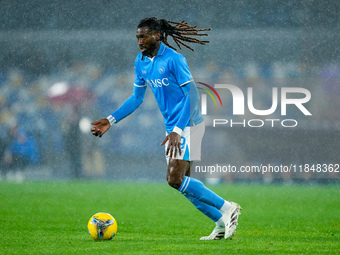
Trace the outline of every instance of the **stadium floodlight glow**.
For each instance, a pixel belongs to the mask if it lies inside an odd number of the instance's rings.
[[[69,89],[69,85],[65,82],[57,82],[50,87],[47,92],[48,97],[52,98],[55,97],[60,96],[66,93]]]
[[[79,121],[79,129],[80,129],[82,133],[87,134],[85,133],[90,133],[91,131],[91,122],[89,118],[85,117],[83,118]]]

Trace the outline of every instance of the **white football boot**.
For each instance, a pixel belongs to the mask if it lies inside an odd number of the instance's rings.
[[[225,227],[223,226],[216,226],[212,232],[209,236],[204,236],[199,239],[201,240],[219,240],[224,238],[225,232]]]
[[[238,204],[233,202],[229,202],[231,203],[231,208],[230,206],[229,210],[222,214],[222,218],[225,224],[225,231],[224,238],[227,239],[232,237],[235,233],[237,229],[236,227],[238,224],[238,217],[241,213],[240,210],[242,210],[241,206]]]

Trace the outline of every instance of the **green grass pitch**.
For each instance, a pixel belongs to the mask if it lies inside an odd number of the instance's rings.
[[[0,254],[340,254],[340,186],[255,185],[237,184],[226,184],[210,187],[218,194],[230,200],[239,202],[243,208],[239,221],[238,230],[232,240],[206,241],[198,240],[203,235],[209,235],[215,224],[204,216],[178,192],[169,187],[166,183],[130,183],[85,181],[73,182],[26,182],[19,184],[2,181],[0,185]],[[113,240],[96,242],[91,239],[87,232],[87,222],[93,214],[101,211],[111,213],[118,221],[118,234]]]

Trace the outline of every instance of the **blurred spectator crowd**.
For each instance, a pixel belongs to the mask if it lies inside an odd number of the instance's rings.
[[[340,73],[338,46],[340,39],[336,30],[339,25],[339,2],[330,0],[322,1],[262,1],[258,0],[228,1],[202,2],[194,11],[190,11],[197,1],[183,1],[177,4],[165,2],[157,6],[150,2],[143,2],[144,12],[140,12],[134,1],[84,1],[80,2],[64,1],[40,1],[3,1],[0,14],[0,165],[2,174],[17,169],[47,167],[55,172],[76,178],[93,175],[104,176],[108,173],[107,162],[133,155],[137,166],[146,154],[151,163],[156,154],[163,158],[157,139],[150,139],[146,142],[144,137],[163,137],[165,132],[162,118],[150,89],[138,114],[126,119],[105,135],[106,139],[94,139],[90,132],[90,122],[108,116],[131,95],[134,78],[133,62],[138,51],[135,35],[137,21],[150,15],[177,21],[190,16],[190,24],[212,28],[208,35],[211,43],[205,46],[194,45],[195,53],[188,50],[180,51],[187,59],[195,80],[209,84],[224,83],[237,85],[246,94],[247,87],[253,87],[257,99],[254,107],[258,109],[269,109],[272,103],[272,87],[303,87],[311,92],[312,98],[306,106],[314,116],[307,118],[296,108],[290,109],[287,118],[297,119],[302,130],[318,130],[321,137],[326,132],[331,136],[340,129],[339,115]],[[228,119],[232,118],[232,99],[230,95],[219,90],[224,106],[215,108],[212,100],[208,101],[208,109],[214,109],[214,114]],[[213,137],[222,146],[227,142],[225,132]],[[244,118],[262,118],[246,112]],[[280,118],[280,108],[270,118]],[[213,148],[222,152],[224,148]]]
[[[128,131],[134,128],[131,124],[137,122],[140,132],[145,136],[149,135],[162,137],[164,133],[161,117],[151,92],[147,93],[143,106],[143,110],[134,116],[134,122],[124,121],[115,127],[115,131],[107,134],[107,138],[98,145],[95,139],[89,139],[90,122],[108,115],[122,103],[131,94],[134,77],[133,67],[119,72],[94,64],[75,61],[66,66],[58,65],[54,68],[40,73],[35,72],[43,65],[38,64],[35,68],[17,68],[13,67],[0,70],[0,139],[1,166],[3,173],[12,169],[41,165],[63,167],[70,170],[72,175],[77,178],[83,175],[84,167],[91,173],[91,160],[83,159],[97,154],[97,162],[103,166],[101,152],[108,153],[112,152],[124,154],[137,153],[143,154],[158,153],[160,149],[155,147],[153,143],[147,143],[139,135]],[[273,63],[269,65],[254,62],[246,63],[240,68],[229,67],[224,69],[213,62],[209,62],[202,65],[192,67],[192,71],[197,81],[201,78],[208,79],[227,79],[243,86],[253,86],[260,94],[262,107],[269,107],[272,99],[270,89],[274,78],[279,77],[299,78],[304,77],[304,66],[299,63]],[[321,120],[323,124],[329,122],[334,123],[339,120],[338,104],[339,90],[339,66],[335,63],[330,63],[319,69],[314,69],[316,77],[323,79],[316,79],[318,84],[311,86],[314,104],[309,104],[315,117],[314,121]],[[84,95],[71,95],[71,97],[57,97],[51,89],[64,84],[67,92],[75,88],[79,91],[87,91]],[[111,145],[111,139],[120,146]],[[328,106],[333,103],[333,110]],[[322,129],[324,125],[316,127]],[[226,103],[231,106],[231,101]]]

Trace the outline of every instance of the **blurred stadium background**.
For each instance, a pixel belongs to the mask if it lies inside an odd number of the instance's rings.
[[[276,83],[271,81],[278,79],[302,79],[305,85],[300,84],[312,92],[312,98],[308,106],[314,116],[307,119],[303,116],[294,116],[298,120],[303,117],[300,127],[293,130],[264,128],[257,130],[246,128],[237,128],[215,132],[213,137],[205,136],[205,155],[216,161],[248,164],[263,163],[286,164],[340,163],[339,157],[340,63],[340,2],[335,0],[318,1],[314,0],[286,1],[271,0],[209,1],[108,1],[91,0],[77,1],[55,0],[17,1],[1,0],[0,5],[0,148],[1,178],[16,176],[19,170],[29,179],[107,178],[116,180],[131,179],[135,180],[164,179],[166,166],[161,144],[165,130],[161,116],[150,89],[139,111],[110,130],[101,140],[91,136],[89,122],[108,116],[131,94],[134,77],[133,62],[139,52],[135,36],[136,26],[141,19],[151,16],[177,21],[185,20],[200,27],[212,27],[209,37],[211,44],[204,46],[194,46],[194,53],[184,48],[181,52],[187,59],[195,79],[226,79],[233,81],[242,81],[260,88],[264,97]],[[309,173],[302,176],[271,176],[269,180],[287,179],[324,182],[339,182],[339,173]],[[261,175],[243,174],[224,177],[229,180],[248,180],[265,181]]]

